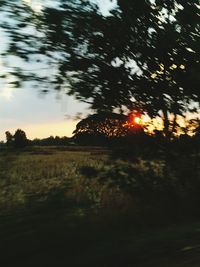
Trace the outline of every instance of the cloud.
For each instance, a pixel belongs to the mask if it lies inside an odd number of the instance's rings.
[[[5,86],[2,90],[1,88],[0,94],[0,98],[4,98],[2,99],[9,101],[13,98],[13,91],[14,89],[8,86]]]

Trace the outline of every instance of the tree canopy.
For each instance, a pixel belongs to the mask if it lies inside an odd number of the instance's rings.
[[[9,131],[7,131],[5,132],[6,138],[6,142],[7,146],[18,148],[23,148],[28,145],[28,141],[29,141],[26,136],[26,134],[23,130],[19,129],[17,129],[14,134],[13,136]]]
[[[76,125],[76,130],[72,133],[74,134],[73,139],[79,143],[92,144],[90,143],[97,144],[106,144],[115,140],[126,138],[130,136],[142,134],[144,131],[143,127],[139,124],[133,121],[130,114],[130,116],[127,115],[108,112],[100,112],[88,116],[88,117],[82,120]]]
[[[102,134],[109,138],[116,137],[126,136],[127,135],[131,133],[129,132],[137,131],[137,129],[142,127],[135,123],[134,128],[133,126],[129,121],[129,117],[125,115],[121,114],[112,113],[106,112],[102,112],[100,113],[91,115],[86,118],[82,120],[78,123],[74,132],[74,134],[81,133],[85,132],[93,134],[97,133]]]
[[[166,134],[171,128],[172,132],[176,126],[177,115],[181,115],[188,111],[193,112],[198,107],[200,94],[199,87],[200,78],[198,74],[200,41],[200,16],[199,0],[148,0],[144,1],[128,0],[118,0],[116,8],[107,16],[103,16],[97,6],[86,0],[82,1],[77,0],[67,1],[58,0],[50,7],[44,3],[43,9],[39,12],[27,5],[26,1],[12,1],[6,0],[1,2],[1,10],[6,20],[0,24],[10,38],[9,46],[4,55],[5,59],[12,55],[22,58],[26,62],[25,67],[30,62],[34,71],[23,70],[22,65],[14,66],[10,74],[16,77],[14,82],[17,86],[21,81],[33,81],[45,92],[52,88],[59,90],[61,89],[81,100],[90,103],[93,110],[100,112],[104,111],[111,112],[117,109],[121,112],[127,110],[138,110],[142,113],[146,113],[151,117],[162,116]],[[170,125],[169,114],[173,114],[173,124]]]

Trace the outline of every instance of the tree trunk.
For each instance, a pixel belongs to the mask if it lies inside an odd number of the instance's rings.
[[[169,121],[168,112],[166,108],[164,106],[162,110],[163,114],[164,128],[164,135],[168,138],[170,135],[169,127],[170,125]]]
[[[178,114],[174,113],[174,117],[172,125],[172,126],[171,134],[172,136],[175,131],[177,124],[177,115]]]

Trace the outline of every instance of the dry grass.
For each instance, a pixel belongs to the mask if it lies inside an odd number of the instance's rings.
[[[24,152],[0,152],[0,247],[6,266],[94,266],[98,267],[107,266],[117,266],[121,267],[136,266],[146,267],[155,266],[194,267],[199,266],[199,223],[184,226],[182,222],[166,228],[157,224],[152,227],[151,222],[152,216],[157,221],[166,219],[170,212],[163,208],[163,202],[158,203],[158,210],[155,201],[151,202],[154,193],[152,190],[159,190],[170,185],[174,186],[173,182],[177,183],[177,174],[167,170],[165,162],[159,160],[151,161],[138,160],[133,162],[125,162],[121,160],[111,160],[108,155],[100,150],[81,149],[81,151],[69,151],[62,149],[38,147]],[[145,194],[143,199],[136,197],[137,192],[144,189]],[[148,204],[144,211],[145,216],[141,216],[141,209]],[[181,163],[177,170],[183,170],[183,164]],[[89,207],[91,218],[87,212]],[[138,217],[131,215],[140,213]],[[166,185],[167,177],[170,182]],[[187,173],[185,168],[183,173]],[[170,209],[174,208],[170,204]]]
[[[97,181],[88,182],[86,178],[80,175],[79,169],[83,166],[91,166],[95,168],[98,168],[104,165],[107,158],[107,156],[100,153],[99,155],[92,156],[90,151],[61,151],[50,148],[39,148],[32,151],[17,153],[16,152],[2,153],[0,155],[0,206],[1,210],[7,210],[11,208],[15,208],[21,206],[28,205],[33,202],[43,202],[47,200],[52,196],[62,192],[63,196],[76,202],[85,202],[92,201],[96,202],[99,194],[103,194],[105,188],[101,187],[101,191],[95,194],[99,185]]]
[[[56,147],[35,147],[20,152],[13,151],[0,153],[0,213],[5,212],[12,212],[14,209],[30,207],[36,205],[52,203],[50,205],[68,205],[91,208],[105,212],[109,214],[129,212],[134,216],[139,213],[146,213],[145,218],[153,213],[156,221],[160,219],[178,215],[181,213],[193,211],[197,214],[198,212],[193,203],[199,202],[198,189],[200,185],[199,172],[192,164],[188,164],[188,158],[186,163],[184,158],[171,163],[167,163],[163,160],[147,160],[137,159],[137,161],[129,162],[117,159],[111,159],[108,152],[104,149],[97,148],[83,147],[79,150],[72,147],[59,149]],[[175,209],[179,209],[178,213]]]

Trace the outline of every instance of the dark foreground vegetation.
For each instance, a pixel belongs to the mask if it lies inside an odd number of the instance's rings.
[[[30,147],[20,150],[3,150],[0,154],[0,222],[0,241],[2,266],[95,266],[100,267],[105,266],[188,266],[192,267],[199,266],[200,222],[199,203],[200,177],[199,154],[187,149],[187,153],[180,153],[180,147],[177,152],[172,146],[168,153],[163,152],[163,158],[156,156],[150,159],[137,155],[128,158],[104,148],[68,146],[62,147],[50,146],[52,147]]]
[[[107,267],[158,266],[195,267],[200,265],[199,206],[200,202],[199,123],[200,98],[199,81],[199,49],[200,45],[199,0],[144,0],[116,0],[114,5],[103,12],[94,1],[63,0],[41,1],[41,6],[34,1],[8,0],[0,0],[0,29],[7,42],[0,53],[2,62],[1,80],[13,88],[37,88],[44,93],[48,93],[52,88],[58,91],[62,91],[88,104],[93,114],[78,123],[72,141],[65,138],[52,137],[42,140],[29,141],[23,131],[19,129],[13,134],[6,132],[7,144],[1,144],[0,161],[0,249],[2,266],[86,266]],[[154,136],[148,136],[139,124],[142,114],[153,120],[162,120],[162,132],[154,132]],[[130,121],[127,117],[128,113],[135,115]],[[190,134],[178,137],[182,133]]]

